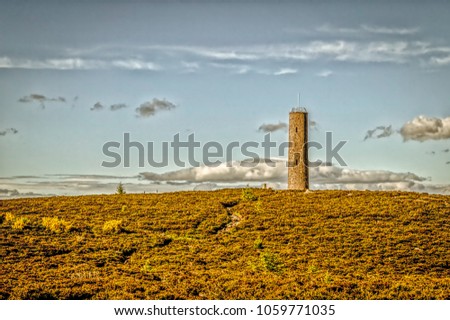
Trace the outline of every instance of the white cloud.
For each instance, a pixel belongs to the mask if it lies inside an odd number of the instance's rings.
[[[314,41],[303,44],[281,44],[269,46],[250,46],[238,47],[230,49],[224,48],[210,48],[209,52],[215,51],[219,54],[226,55],[228,51],[234,55],[236,60],[245,61],[238,56],[251,56],[253,61],[260,60],[264,60],[287,61],[285,60],[300,61],[327,60],[357,62],[380,62],[403,63],[409,61],[413,58],[435,53],[450,52],[450,47],[435,47],[428,43],[422,42],[400,41],[379,41],[363,42],[338,40],[336,41]],[[197,51],[192,47],[189,53],[194,54],[202,55],[203,50]],[[211,55],[208,57],[212,58],[217,55]]]
[[[131,59],[129,60],[116,60],[111,63],[113,67],[116,67],[128,70],[159,70],[160,68],[159,66],[151,62],[142,61],[142,60]]]
[[[230,167],[222,166],[215,168],[192,168],[158,174],[152,173],[142,173],[138,176],[118,176],[83,174],[63,174],[40,176],[0,177],[0,198],[28,197],[42,195],[72,195],[106,193],[114,194],[119,181],[123,182],[127,193],[158,192],[168,192],[180,190],[209,190],[234,187],[244,187],[248,184],[256,186],[266,183],[270,187],[277,189],[287,187],[287,169],[284,161],[279,160],[273,168],[261,163],[256,168],[242,167]],[[450,194],[450,185],[439,185],[428,182],[423,178],[411,173],[398,173],[381,170],[376,171],[331,167],[320,167],[311,169],[310,185],[312,189],[373,190],[398,190]]]
[[[419,32],[420,28],[416,27],[412,28],[394,28],[377,26],[361,25],[361,29],[362,29],[370,33],[380,34],[391,35],[410,35],[415,34]]]
[[[274,166],[272,167],[264,163],[255,164],[251,167],[246,166],[244,160],[243,162],[235,161],[230,165],[226,163],[222,163],[216,167],[205,166],[182,169],[159,174],[150,172],[144,172],[140,174],[143,179],[154,181],[185,181],[193,183],[196,182],[233,182],[278,181],[282,181],[288,176],[284,161],[276,161]]]
[[[183,51],[188,53],[218,60],[236,60],[247,61],[256,60],[260,58],[254,53],[243,50],[231,48],[218,49],[206,47],[186,46],[175,46],[169,47],[159,46],[164,51],[167,49],[175,51]]]
[[[209,65],[215,68],[224,69],[229,70],[231,73],[236,74],[241,74],[239,75],[247,74],[251,71],[255,71],[257,73],[262,73],[260,72],[259,72],[255,69],[250,68],[250,66],[242,64],[232,64],[210,63]]]
[[[355,28],[349,28],[332,26],[328,24],[324,24],[316,28],[315,30],[319,32],[337,34],[352,34],[356,33],[361,32],[361,29]]]
[[[334,74],[333,71],[329,70],[323,70],[316,74],[317,76],[326,78],[329,77]]]
[[[392,35],[398,35],[402,36],[415,34],[419,32],[420,28],[416,27],[408,28],[402,28],[390,27],[376,26],[364,25],[364,24],[354,28],[338,27],[326,24],[316,28],[316,31],[332,34],[346,34],[350,35],[359,34],[367,34],[367,33],[371,34]]]
[[[243,161],[242,162],[236,161],[230,164],[223,163],[216,167],[201,166],[177,170],[159,174],[150,172],[144,172],[139,175],[144,179],[154,181],[185,181],[191,183],[200,183],[212,182],[216,183],[263,182],[269,181],[282,183],[286,181],[288,168],[285,161],[279,160],[272,160],[275,166],[270,166],[262,161],[255,163]],[[425,181],[427,179],[410,172],[404,173],[399,173],[383,170],[358,170],[333,166],[320,166],[318,167],[310,168],[310,176],[311,182],[321,185],[334,184],[381,184],[404,183],[413,183]]]
[[[217,67],[222,64],[226,68],[235,68],[235,72],[242,74],[252,71],[263,74],[274,74],[279,75],[295,73],[299,71],[292,68],[283,68],[273,72],[264,71],[267,67],[260,65],[268,61],[274,62],[278,64],[300,61],[343,61],[356,63],[377,62],[400,63],[426,61],[430,64],[439,65],[446,65],[450,63],[450,46],[438,45],[429,42],[415,41],[411,39],[398,40],[389,38],[378,41],[365,37],[343,40],[319,40],[300,43],[281,43],[270,45],[212,46],[184,46],[162,45],[138,46],[99,46],[91,48],[74,50],[67,49],[54,55],[58,56],[62,55],[66,58],[52,59],[20,59],[6,56],[0,57],[0,68],[75,70],[105,69],[116,68],[130,70],[162,70],[161,66],[152,61],[163,61],[169,65],[181,65],[180,72],[196,72],[201,62]],[[419,30],[415,28],[391,28],[377,27],[364,25],[356,29],[345,28],[337,29],[326,25],[318,29],[322,32],[333,32],[350,33],[356,30],[361,30],[367,33],[404,34],[413,34]]]
[[[430,60],[430,64],[436,66],[445,66],[450,64],[450,54],[449,56],[441,57],[431,57]]]
[[[274,75],[278,76],[285,75],[289,75],[298,73],[298,71],[297,69],[287,68],[283,68],[279,70],[274,72]]]
[[[191,73],[197,72],[200,68],[200,64],[197,62],[190,62],[182,61],[181,64],[184,69],[184,72]]]
[[[450,139],[450,117],[443,118],[429,117],[421,115],[404,124],[400,131],[404,141],[413,140],[422,142],[428,140],[435,140]]]
[[[106,69],[117,68],[129,70],[157,70],[161,69],[155,63],[133,59],[115,60],[110,61],[108,60],[99,60],[76,58],[54,59],[45,59],[41,60],[33,59],[12,59],[8,57],[0,57],[0,68],[7,69],[38,69],[61,70],[85,70]]]

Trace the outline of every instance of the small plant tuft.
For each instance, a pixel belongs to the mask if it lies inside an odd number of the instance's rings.
[[[27,225],[29,223],[28,219],[21,217],[22,218],[17,218],[14,222],[12,226],[13,229],[16,230],[20,231],[24,229]]]
[[[142,272],[152,272],[153,270],[153,266],[152,268],[151,263],[149,259],[147,259],[141,269]]]
[[[259,236],[254,242],[254,248],[257,249],[262,249],[264,248],[262,239]]]
[[[258,198],[255,204],[255,211],[258,213],[263,213],[263,210],[262,201]]]
[[[42,220],[42,226],[46,229],[52,232],[57,233],[69,232],[70,231],[72,227],[70,223],[62,219],[58,219],[57,217],[49,218],[51,217],[44,217]]]
[[[308,268],[308,273],[316,273],[318,270],[318,268],[314,265],[309,265]]]
[[[323,279],[324,283],[329,284],[333,282],[333,278],[332,277],[329,273],[328,270],[325,274]]]
[[[13,214],[9,212],[7,212],[5,216],[5,220],[8,224],[8,222],[12,222],[16,219],[15,218],[14,214]]]
[[[104,223],[102,230],[106,233],[120,233],[122,230],[123,232],[122,224],[122,220],[109,220]]]

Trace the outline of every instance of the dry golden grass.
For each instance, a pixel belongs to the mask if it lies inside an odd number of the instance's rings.
[[[450,196],[398,192],[316,191],[307,193],[292,191],[277,191],[257,189],[245,190],[234,189],[209,192],[182,192],[162,194],[134,194],[6,200],[0,202],[0,244],[1,274],[0,298],[5,299],[450,299]]]

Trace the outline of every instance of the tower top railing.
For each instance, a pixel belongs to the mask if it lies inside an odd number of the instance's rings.
[[[307,112],[306,108],[302,107],[293,107],[291,111],[292,112],[298,112],[307,113]]]

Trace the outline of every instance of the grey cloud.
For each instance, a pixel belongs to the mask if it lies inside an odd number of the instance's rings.
[[[46,196],[57,195],[74,195],[108,193],[115,193],[119,181],[124,182],[127,193],[131,193],[136,192],[140,193],[145,192],[154,192],[157,187],[161,191],[174,191],[182,188],[182,186],[174,186],[166,185],[155,187],[161,183],[143,183],[138,181],[136,176],[119,176],[95,174],[50,174],[41,176],[22,176],[6,177],[0,178],[1,182],[0,187],[0,198]]]
[[[193,190],[196,191],[210,191],[218,189],[220,187],[217,184],[213,183],[203,183],[195,186]]]
[[[0,195],[15,196],[19,195],[19,193],[17,189],[0,189]]]
[[[288,123],[280,122],[277,124],[262,124],[258,129],[258,131],[265,132],[265,133],[270,132],[274,132],[280,130],[286,130],[288,125],[286,124]]]
[[[2,131],[0,131],[0,136],[4,136],[8,134],[17,134],[18,132],[18,130],[14,128],[8,128]]]
[[[164,99],[162,100],[155,98],[151,101],[145,102],[140,105],[140,107],[136,108],[136,112],[138,117],[146,118],[154,115],[158,112],[162,110],[169,110],[173,109],[177,106],[176,105]]]
[[[364,183],[376,184],[379,183],[396,183],[414,181],[424,181],[428,179],[410,172],[404,173],[399,173],[383,170],[361,170],[351,169],[333,166],[319,166],[321,167],[311,168],[310,171],[311,180],[317,183],[343,183],[347,184]]]
[[[400,129],[400,133],[405,141],[411,140],[418,141],[422,142],[428,140],[439,140],[450,139],[450,117],[442,118],[431,117],[423,116],[418,116],[412,120],[403,125],[404,126]]]
[[[100,102],[96,102],[98,103],[95,103],[93,107],[90,108],[91,111],[96,111],[104,109],[104,104],[103,106]]]
[[[114,104],[110,106],[110,110],[112,111],[116,111],[127,107],[127,105],[122,103],[118,103],[120,104]]]
[[[72,99],[72,107],[75,107],[77,102],[79,98],[80,97],[76,96]]]
[[[66,103],[66,99],[63,97],[50,98],[40,94],[30,94],[19,99],[18,102],[25,103],[30,103],[34,102],[39,103],[42,108],[45,108],[45,103],[50,102],[57,102]]]
[[[125,108],[127,108],[127,105],[123,103],[116,103],[118,104],[114,104],[110,105],[109,110],[112,111],[116,111]],[[98,111],[106,109],[106,108],[102,103],[98,102],[96,103],[95,103],[93,107],[90,108],[91,111]]]
[[[0,190],[0,198],[16,198],[33,197],[52,196],[54,195],[52,194],[45,194],[33,192],[21,192],[17,189],[7,189],[3,188],[1,189]]]
[[[47,174],[46,177],[56,177],[60,179],[71,179],[69,180],[76,179],[90,180],[107,179],[130,179],[139,177],[137,176],[128,176],[110,175],[90,174]],[[30,176],[33,177],[38,177],[36,176]]]
[[[396,132],[393,130],[391,125],[388,126],[379,126],[374,129],[370,130],[368,130],[365,137],[364,136],[364,141],[371,138],[377,138],[377,139],[391,136],[392,135]]]

